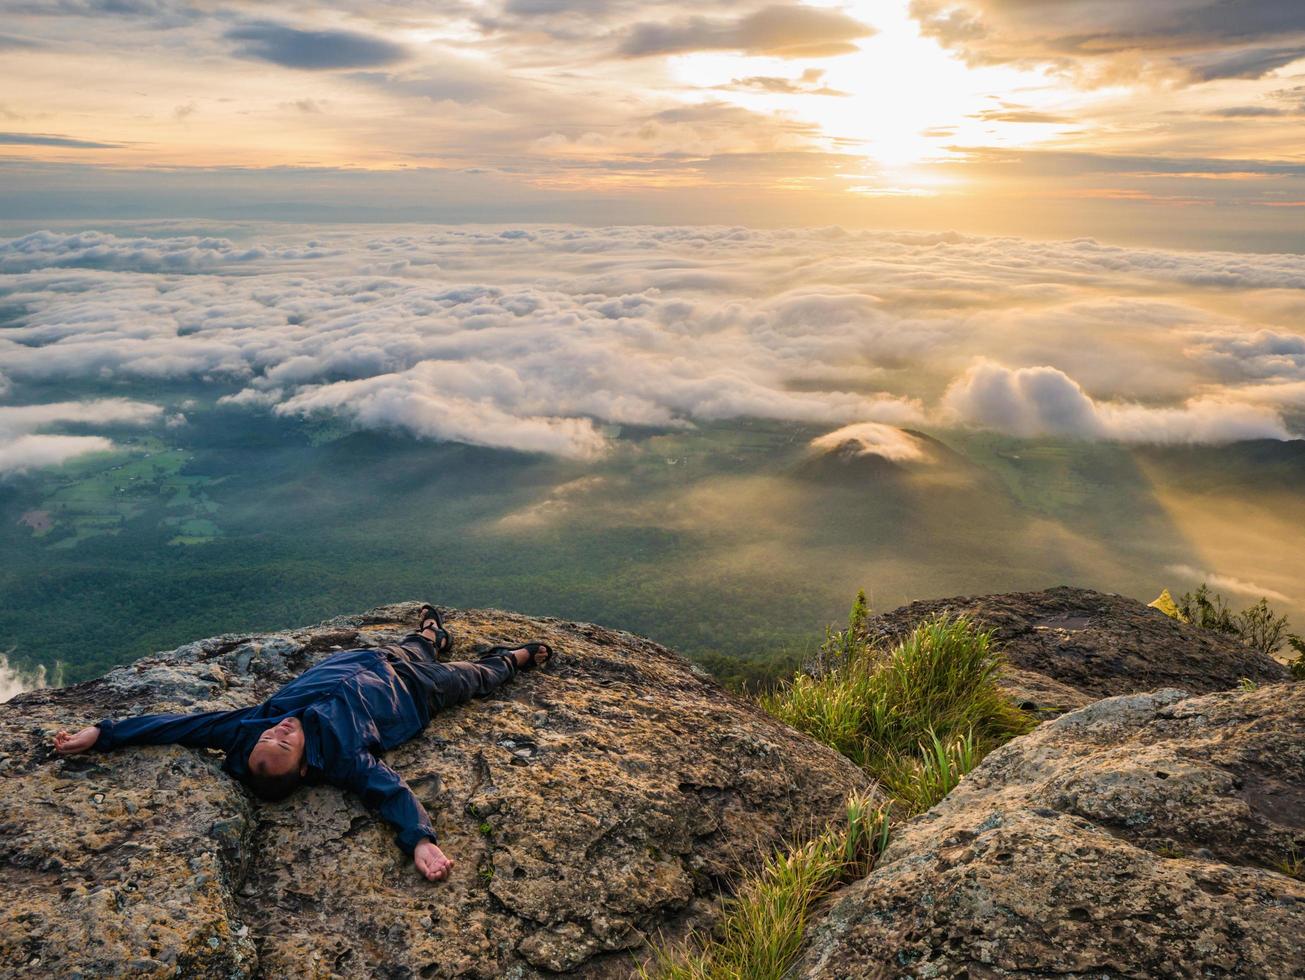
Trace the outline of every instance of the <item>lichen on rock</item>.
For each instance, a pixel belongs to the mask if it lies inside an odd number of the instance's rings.
[[[993,752],[940,805],[901,828],[871,875],[850,887],[810,936],[795,977],[1155,977],[1230,976],[1272,980],[1305,976],[1305,883],[1287,873],[1293,856],[1305,855],[1305,684],[1278,684],[1192,697],[1173,689],[1104,699],[1060,717]]]

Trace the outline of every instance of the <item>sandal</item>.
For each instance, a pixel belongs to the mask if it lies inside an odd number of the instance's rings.
[[[529,670],[551,664],[555,657],[555,652],[548,644],[540,642],[531,642],[510,647],[504,646],[497,646],[486,652],[483,656],[500,655],[510,656],[514,650],[524,649],[528,652],[529,656],[525,664],[518,667],[517,670]]]
[[[418,631],[425,629],[428,622],[434,620],[436,631],[435,649],[437,653],[446,653],[452,647],[452,637],[443,627],[442,618],[437,608],[428,603],[421,605],[418,615]]]

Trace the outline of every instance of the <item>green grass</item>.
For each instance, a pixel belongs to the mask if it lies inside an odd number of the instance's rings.
[[[845,820],[797,848],[772,855],[759,872],[746,878],[729,901],[719,926],[711,935],[691,937],[684,946],[661,949],[650,968],[641,969],[641,977],[665,980],[759,980],[782,977],[797,956],[808,924],[823,899],[844,883],[864,877],[888,843],[889,820],[886,806],[876,806],[868,796],[851,796],[847,802]]]
[[[202,488],[218,481],[206,476],[188,476],[181,473],[189,458],[187,451],[168,447],[156,437],[131,439],[125,449],[78,458],[45,475],[50,488],[39,508],[49,512],[54,526],[49,531],[31,538],[51,536],[49,547],[61,551],[73,550],[92,537],[120,535],[132,522],[160,508],[181,511],[161,519],[159,527],[177,527],[177,533],[168,544],[202,544],[220,533],[211,516],[219,509]]]
[[[996,683],[1002,661],[993,646],[991,632],[979,631],[970,620],[942,616],[921,624],[895,649],[886,652],[862,646],[841,666],[820,678],[799,674],[788,685],[759,699],[763,707],[777,718],[842,753],[875,777],[914,811],[934,794],[910,787],[912,780],[947,781],[943,768],[972,767],[989,750],[1032,727],[1032,720],[1008,701]]]
[[[1277,863],[1277,870],[1286,875],[1301,880],[1305,880],[1305,857],[1299,854],[1293,845],[1285,857]]]
[[[920,624],[899,646],[884,652],[857,642],[858,626],[868,613],[860,596],[845,632],[828,631],[822,651],[834,666],[819,678],[800,673],[782,688],[757,698],[763,707],[779,719],[844,754],[873,775],[889,799],[876,808],[865,798],[849,799],[847,821],[787,853],[774,855],[758,873],[743,879],[713,935],[695,937],[682,947],[659,950],[645,976],[670,980],[781,980],[799,952],[808,923],[820,902],[842,884],[867,875],[889,839],[890,815],[909,816],[928,810],[951,791],[992,749],[1036,723],[1008,701],[996,684],[1002,662],[989,631],[982,631],[966,618],[939,617]]]
[[[879,773],[881,785],[906,813],[913,815],[924,812],[943,799],[981,760],[983,755],[971,731],[958,735],[946,742],[930,731],[928,742],[920,742],[918,755],[899,755]]]

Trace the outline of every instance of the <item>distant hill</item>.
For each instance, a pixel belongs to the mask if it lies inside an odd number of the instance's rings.
[[[963,456],[932,437],[914,430],[900,429],[876,423],[860,423],[841,428],[811,441],[807,455],[794,466],[793,474],[801,478],[851,486],[892,481],[907,481],[957,486],[974,484],[983,480],[983,472]]]

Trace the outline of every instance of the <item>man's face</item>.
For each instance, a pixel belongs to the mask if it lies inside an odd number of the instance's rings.
[[[298,769],[303,776],[307,768],[304,758],[304,734],[302,725],[297,717],[289,716],[276,725],[263,731],[248,758],[248,765],[251,772],[260,775],[280,776]]]

